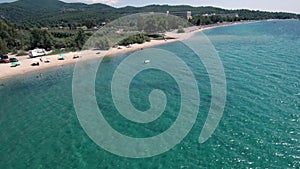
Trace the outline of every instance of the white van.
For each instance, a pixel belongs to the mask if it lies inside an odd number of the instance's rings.
[[[35,50],[30,50],[29,53],[29,57],[32,58],[40,56],[42,56],[46,55],[46,53],[45,49],[33,49]]]

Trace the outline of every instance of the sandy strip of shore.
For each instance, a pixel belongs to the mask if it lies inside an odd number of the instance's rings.
[[[161,40],[151,40],[151,42],[147,42],[142,44],[134,44],[129,48],[123,47],[122,45],[121,49],[113,48],[107,51],[94,50],[90,50],[78,52],[70,52],[64,54],[64,60],[57,60],[60,58],[58,54],[54,55],[50,55],[39,57],[33,58],[29,58],[29,56],[20,56],[16,57],[19,61],[21,65],[12,68],[10,63],[5,63],[7,64],[1,63],[0,66],[0,83],[1,85],[1,80],[11,78],[18,75],[22,75],[31,72],[37,72],[46,69],[58,67],[68,64],[70,64],[91,59],[95,59],[106,56],[112,56],[137,50],[144,48],[152,47],[158,45],[164,44],[177,41],[179,39],[172,39],[167,41]],[[39,61],[39,66],[32,66],[31,63],[35,63]],[[73,59],[73,56],[78,56],[79,54],[80,58]],[[50,61],[48,64],[44,62],[46,59]],[[16,56],[9,55],[10,58]],[[40,59],[44,60],[41,63]]]
[[[172,32],[167,32],[165,36],[174,38],[175,39],[161,40],[152,40],[148,42],[141,44],[134,44],[129,48],[121,47],[121,49],[115,48],[111,48],[110,50],[106,51],[88,50],[90,51],[74,52],[66,53],[63,60],[58,60],[59,55],[50,55],[42,57],[43,61],[46,59],[50,59],[50,63],[40,62],[40,66],[31,66],[32,63],[41,57],[33,58],[29,58],[29,56],[20,56],[16,58],[21,62],[20,66],[15,67],[11,67],[11,64],[0,64],[0,81],[4,79],[11,78],[15,76],[20,75],[31,72],[62,66],[66,64],[69,64],[90,59],[95,59],[101,57],[108,56],[112,56],[123,53],[129,52],[159,45],[178,41],[187,39],[195,33],[201,31],[217,27],[230,25],[237,24],[249,23],[249,21],[246,22],[239,22],[223,23],[205,26],[197,26],[191,27],[186,29],[186,33],[176,33],[176,31]],[[73,59],[73,56],[77,56],[76,55],[83,56],[77,59]],[[13,55],[9,55],[9,57],[14,57]]]

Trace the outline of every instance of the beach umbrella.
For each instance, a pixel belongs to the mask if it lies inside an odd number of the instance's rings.
[[[59,54],[59,60],[64,60],[65,54]]]
[[[11,66],[14,67],[18,66],[17,65],[17,62],[11,62]]]

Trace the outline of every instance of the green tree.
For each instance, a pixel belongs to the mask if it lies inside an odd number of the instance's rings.
[[[177,32],[178,33],[185,33],[184,29],[181,27],[180,27]]]
[[[86,40],[86,38],[83,30],[81,29],[80,29],[77,34],[75,38],[75,40],[76,48],[81,49],[82,49],[83,46]]]
[[[89,19],[85,20],[85,26],[89,29],[95,26],[96,26],[96,21],[93,19]]]
[[[136,43],[141,44],[145,42],[151,41],[150,40],[150,39],[147,35],[143,34],[136,34],[138,35],[129,36],[128,38],[121,40],[118,44],[120,45],[127,46],[127,45]]]
[[[111,47],[110,42],[108,38],[97,38],[95,43],[95,47],[98,49],[103,50],[107,50]]]
[[[2,42],[1,43],[1,50],[8,51],[19,47],[19,44],[17,42],[19,37],[19,33],[16,30],[16,25],[13,24],[5,20],[0,19],[0,38]]]
[[[37,48],[35,47],[44,48],[50,48],[52,47],[54,43],[54,39],[52,35],[46,30],[42,30],[37,28],[35,28],[31,30],[30,44],[31,48]]]
[[[68,23],[68,26],[70,30],[75,30],[76,29],[76,25],[71,23]]]
[[[140,16],[137,21],[137,26],[139,31],[143,31],[145,28],[145,22],[144,18]]]
[[[8,53],[8,50],[6,42],[1,39],[0,40],[0,54],[4,54]]]

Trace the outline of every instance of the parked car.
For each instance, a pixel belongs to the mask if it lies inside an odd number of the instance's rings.
[[[9,56],[5,55],[0,54],[0,63],[9,63],[8,57]]]
[[[4,55],[0,54],[0,60],[8,59],[8,55]]]
[[[14,58],[10,58],[9,60],[12,64],[12,67],[15,67],[20,65],[20,61],[19,63],[18,59]]]
[[[18,62],[18,59],[14,58],[10,58],[9,61],[12,62]]]
[[[9,63],[11,62],[7,59],[2,59],[1,58],[0,63]]]

